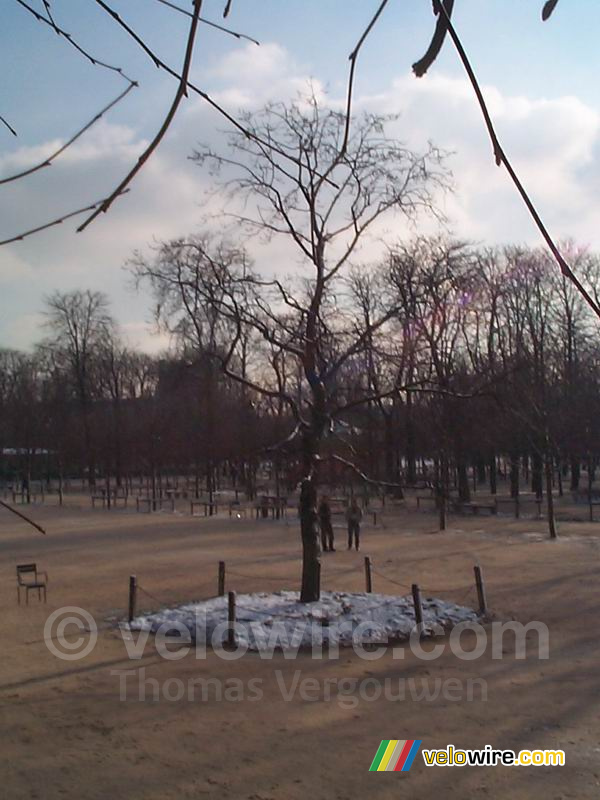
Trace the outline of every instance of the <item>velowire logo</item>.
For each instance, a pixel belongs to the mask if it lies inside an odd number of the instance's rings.
[[[371,765],[369,771],[409,771],[416,755],[421,745],[421,740],[382,740]]]

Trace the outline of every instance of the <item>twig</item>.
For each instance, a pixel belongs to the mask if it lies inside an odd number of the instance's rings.
[[[17,132],[16,131],[7,121],[4,117],[0,116],[0,122],[2,122],[15,137],[17,136]]]
[[[320,456],[318,460],[320,461],[329,460],[334,460],[344,465],[353,471],[365,482],[374,485],[395,488],[403,488],[402,484],[399,483],[372,479],[368,476],[356,465],[352,462],[336,454],[332,454],[328,456]]]
[[[232,4],[232,0],[227,0],[227,2],[225,8],[223,12],[223,16],[225,19],[229,15],[231,8]]]
[[[237,32],[201,17],[200,16],[199,22],[221,31],[238,39],[243,39],[251,42],[257,45],[261,45],[259,41],[247,35]],[[158,0],[156,1],[175,10],[189,17],[192,17],[192,13],[171,2],[168,0]]]
[[[225,119],[247,139],[251,140],[277,154],[299,167],[303,169],[305,165],[297,158],[278,147],[272,142],[264,140],[256,134],[246,128],[214,100],[207,93],[187,79],[186,87],[197,94]],[[120,16],[119,14],[102,0],[94,1],[116,21],[149,57],[157,68],[161,68],[180,82],[182,77],[177,71],[168,66]],[[328,178],[323,179],[333,187],[337,188],[336,182]],[[317,177],[323,177],[320,173],[316,172]]]
[[[106,200],[78,227],[77,231],[81,233],[101,213],[105,213],[116,199],[120,196],[158,146],[168,129],[184,96],[187,97],[187,80],[191,64],[198,22],[203,0],[194,0],[194,11],[189,31],[180,83],[170,108],[157,134],[139,158],[136,164]]]
[[[98,121],[102,116],[123,99],[138,83],[131,83],[128,87],[98,113],[63,145],[43,161],[21,172],[17,173],[5,178],[0,178],[0,185],[16,180],[31,174],[43,168],[47,167],[63,153],[78,139]]]
[[[347,92],[346,115],[346,122],[342,146],[339,155],[343,155],[346,151],[349,136],[354,78],[357,58],[361,47],[373,28],[388,2],[388,0],[382,0],[381,4],[364,31],[355,47],[349,56],[350,66]]]
[[[93,56],[75,41],[71,35],[63,29],[58,26],[51,17],[49,19],[40,14],[23,0],[17,0],[15,1],[31,14],[39,21],[44,23],[54,30],[60,36],[64,37],[68,43],[95,66],[100,66],[115,72],[122,76],[126,80],[133,84],[135,82],[125,74],[121,68],[102,61]]]
[[[40,532],[46,536],[46,531],[39,525],[22,513],[18,511],[4,501],[0,500],[0,505],[2,506],[16,515],[35,528]]]
[[[0,241],[0,246],[8,244],[16,241],[20,241],[36,233],[51,227],[61,224],[68,219],[96,208],[104,202],[101,200],[82,208],[66,214],[50,222],[29,230],[5,240]]]

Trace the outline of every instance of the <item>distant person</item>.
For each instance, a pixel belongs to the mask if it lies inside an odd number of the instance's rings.
[[[360,525],[362,518],[362,512],[358,505],[357,499],[353,498],[346,512],[346,516],[348,527],[348,549],[351,550],[354,542],[356,550],[357,552],[360,548]]]
[[[335,552],[334,541],[334,535],[331,517],[331,508],[327,497],[323,496],[318,507],[318,515],[321,534],[321,538],[322,548],[324,552]]]

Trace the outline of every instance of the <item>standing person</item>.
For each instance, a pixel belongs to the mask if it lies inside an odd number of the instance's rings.
[[[346,512],[346,516],[348,527],[348,550],[352,549],[353,539],[355,546],[357,552],[360,548],[360,523],[362,519],[362,512],[358,505],[356,498],[352,498],[350,505]]]
[[[334,536],[331,518],[331,509],[327,496],[322,496],[318,509],[318,513],[321,535],[322,548],[324,552],[335,552],[334,541]]]

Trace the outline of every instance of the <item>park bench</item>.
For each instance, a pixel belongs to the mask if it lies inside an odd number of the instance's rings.
[[[183,488],[168,488],[164,490],[165,494],[168,499],[181,499],[179,498],[187,499],[188,495],[187,489]]]
[[[200,500],[191,500],[190,503],[190,512],[193,517],[194,515],[194,510],[196,507],[200,507],[204,509],[204,517],[211,516],[218,514],[218,506],[217,502],[213,500],[213,502]]]
[[[577,504],[600,505],[600,491],[596,489],[591,491],[591,493],[586,490],[577,490],[572,492],[573,502]]]
[[[478,515],[481,509],[487,511],[492,515],[496,515],[498,512],[498,508],[496,503],[461,502],[457,500],[452,500],[452,508],[458,513],[465,513],[470,511],[474,515]]]
[[[287,498],[265,495],[263,495],[254,507],[256,517],[257,521],[261,517],[265,520],[270,514],[274,520],[287,515]]]
[[[168,504],[173,512],[175,509],[175,503],[173,498],[166,498],[158,497],[154,498],[150,497],[136,497],[136,511],[140,512],[143,506],[145,507],[147,512],[149,513],[153,510],[153,506],[157,509],[162,509],[164,504]]]
[[[38,571],[36,563],[29,563],[16,566],[18,605],[21,602],[20,595],[21,588],[25,589],[26,604],[28,604],[29,590],[37,590],[38,594],[38,600],[41,601],[41,594],[43,590],[44,604],[47,598],[48,577],[46,572]]]
[[[15,490],[13,489],[11,493],[12,495],[12,500],[13,504],[20,504],[24,505],[30,502],[36,503],[37,499],[37,494],[30,490],[28,496],[27,490]]]
[[[245,505],[242,505],[240,501],[236,499],[229,502],[228,509],[229,517],[232,517],[234,513],[235,515],[247,517],[247,509]]]

